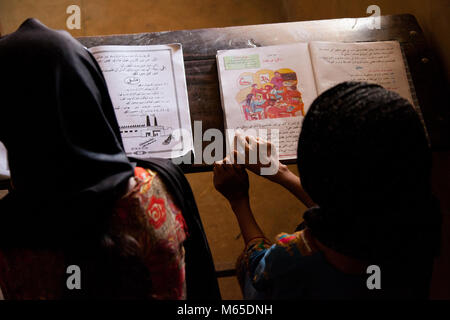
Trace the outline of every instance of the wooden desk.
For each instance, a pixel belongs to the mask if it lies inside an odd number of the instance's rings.
[[[173,43],[177,42],[183,45],[186,75],[191,115],[191,121],[201,120],[203,131],[210,128],[224,129],[215,55],[218,50],[264,46],[296,42],[323,41],[335,41],[350,42],[396,40],[400,42],[406,56],[419,102],[434,150],[447,150],[450,145],[450,108],[446,94],[448,90],[443,81],[443,73],[439,70],[431,53],[428,49],[423,33],[414,16],[405,14],[401,15],[384,16],[381,19],[381,29],[370,30],[368,26],[371,18],[351,18],[258,25],[205,29],[106,36],[82,37],[77,39],[87,47],[102,45],[145,45]],[[208,170],[211,168],[204,165],[196,165],[184,168],[187,172]],[[204,141],[204,146],[210,143]]]

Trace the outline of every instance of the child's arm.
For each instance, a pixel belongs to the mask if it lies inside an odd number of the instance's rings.
[[[286,165],[279,163],[279,168],[277,173],[269,178],[269,175],[267,178],[279,184],[284,187],[288,190],[302,202],[305,206],[309,208],[315,206],[314,202],[304,190],[301,184],[300,178],[291,171],[289,169]]]
[[[254,217],[250,207],[248,192],[249,187],[248,176],[244,168],[238,165],[232,165],[222,161],[214,164],[214,187],[229,201],[233,211],[234,212],[239,224],[243,238],[246,244],[253,239],[260,238],[266,238],[258,225]]]
[[[251,210],[248,197],[245,199],[238,200],[236,201],[230,202],[232,209],[238,221],[239,225],[245,244],[249,242],[254,239],[261,238],[265,238],[263,231],[260,228],[255,219]]]

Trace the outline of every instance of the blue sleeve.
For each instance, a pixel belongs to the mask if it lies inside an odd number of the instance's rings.
[[[276,243],[272,245],[266,240],[261,240],[251,243],[244,252],[238,272],[238,278],[243,289],[245,297],[255,298],[259,299],[264,298],[280,297],[293,295],[298,296],[302,295],[302,286],[299,284],[305,280],[302,275],[304,270],[310,268],[312,260],[305,257],[313,255],[309,244],[305,243],[301,232],[293,234],[281,234],[277,236]]]
[[[259,290],[269,290],[272,286],[274,278],[275,279],[279,276],[287,272],[294,267],[292,259],[300,253],[294,249],[274,244],[270,248],[260,251],[254,251],[249,256],[249,276],[250,276],[254,287]]]

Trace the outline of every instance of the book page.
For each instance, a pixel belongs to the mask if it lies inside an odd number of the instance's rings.
[[[254,131],[254,135],[269,139],[278,132],[280,159],[295,159],[297,155],[297,144],[302,121],[310,105],[317,95],[308,47],[306,43],[293,44],[219,51],[217,55],[218,68],[226,129],[239,129],[246,133]]]
[[[342,43],[328,42],[311,42],[310,47],[311,57],[316,80],[316,84],[319,94],[331,87],[343,81],[363,81],[378,84],[389,90],[396,92],[414,104],[407,76],[400,45],[397,41],[384,41],[382,42]]]
[[[165,158],[174,158],[182,156],[193,149],[190,115],[187,94],[182,49],[180,44],[173,44],[169,45],[135,46],[97,46],[89,49],[96,59],[105,77],[120,128],[122,138],[127,155],[139,158],[148,158],[152,157]],[[179,134],[182,129],[184,134]]]
[[[9,179],[10,175],[9,168],[8,164],[7,153],[6,149],[1,141],[0,142],[0,180]]]

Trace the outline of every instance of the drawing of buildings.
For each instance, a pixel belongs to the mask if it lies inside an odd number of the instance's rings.
[[[147,137],[152,137],[167,136],[171,134],[172,129],[164,126],[158,125],[156,115],[147,115],[145,124],[141,124],[129,125],[120,126],[120,131],[122,138]]]

